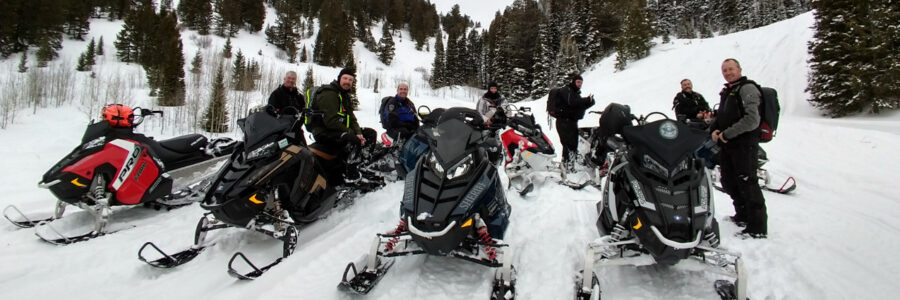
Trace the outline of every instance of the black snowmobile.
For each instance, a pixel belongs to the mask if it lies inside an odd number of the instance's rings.
[[[724,299],[746,299],[746,279],[740,254],[719,247],[719,228],[714,216],[713,188],[703,160],[694,156],[694,152],[704,143],[707,133],[669,119],[662,113],[655,112],[636,119],[627,106],[613,103],[608,106],[601,119],[601,129],[607,138],[604,142],[612,152],[608,152],[609,169],[601,200],[597,205],[599,215],[597,226],[602,238],[588,245],[583,272],[576,281],[576,299],[592,299],[592,295],[599,297],[599,281],[594,274],[594,264],[607,265],[639,265],[654,264],[673,265],[677,263],[699,263],[713,271],[736,279],[733,284],[724,280],[716,281],[716,289]],[[666,119],[649,122],[648,117],[659,114]],[[637,125],[633,125],[632,120],[637,120]]]
[[[228,163],[213,182],[212,187],[201,203],[202,208],[209,210],[200,220],[195,231],[194,246],[174,254],[167,254],[150,241],[146,243],[139,249],[139,258],[154,267],[169,268],[183,264],[191,260],[207,247],[215,243],[206,243],[206,232],[230,227],[247,228],[283,241],[283,256],[263,267],[256,267],[242,252],[235,253],[229,262],[229,274],[240,279],[252,279],[256,278],[291,254],[296,247],[299,228],[323,217],[336,206],[349,204],[360,186],[379,187],[384,185],[383,178],[369,176],[363,171],[361,180],[367,180],[369,184],[338,184],[328,179],[339,166],[335,156],[317,149],[316,144],[308,146],[301,128],[305,116],[313,114],[307,110],[302,112],[291,107],[280,110],[277,114],[270,109],[254,112],[237,122],[244,134],[244,142],[231,157]],[[235,261],[239,258],[253,271],[242,273],[235,268]],[[162,256],[155,258],[148,258],[143,251],[151,248]]]
[[[203,177],[220,162],[233,152],[236,142],[228,138],[210,140],[199,134],[185,135],[166,140],[156,141],[134,131],[146,118],[155,115],[162,116],[162,112],[116,104],[105,106],[101,113],[102,119],[87,126],[80,145],[53,166],[43,176],[38,186],[49,190],[58,199],[53,213],[27,216],[12,204],[4,209],[4,216],[15,225],[24,228],[37,227],[36,235],[45,241],[55,244],[68,244],[87,240],[117,231],[109,226],[113,206],[133,206],[140,205],[156,209],[170,209],[190,204],[201,199],[209,185],[209,179]],[[62,218],[67,205],[76,206],[90,213],[94,218],[93,230],[79,235],[65,235],[55,228],[49,222]],[[43,228],[54,234],[46,238]],[[198,177],[195,173],[205,174]]]
[[[392,257],[408,255],[425,254],[455,257],[491,267],[499,268],[494,277],[491,299],[513,299],[515,295],[515,274],[511,264],[512,254],[508,246],[501,240],[508,224],[508,218],[511,211],[498,176],[497,166],[501,158],[499,144],[492,130],[487,129],[481,116],[474,110],[466,108],[450,108],[442,113],[433,129],[425,131],[430,151],[418,160],[416,166],[407,177],[401,208],[401,221],[394,232],[386,234],[379,234],[369,253],[356,263],[351,262],[345,270],[339,288],[356,293],[367,294],[393,265]]]

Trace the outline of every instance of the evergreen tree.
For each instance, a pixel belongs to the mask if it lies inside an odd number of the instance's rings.
[[[192,66],[190,72],[195,75],[203,73],[202,72],[202,66],[203,60],[200,51],[198,50],[192,60],[191,65]]]
[[[402,0],[390,0],[390,6],[386,20],[387,23],[389,23],[392,30],[400,30],[404,28],[405,22],[406,10],[405,12],[406,1]]]
[[[251,32],[258,32],[263,29],[266,13],[265,7],[262,0],[240,0],[241,24],[244,25],[247,30]]]
[[[227,59],[230,59],[232,56],[232,47],[230,39],[230,37],[226,39],[226,42],[223,49],[222,56]]]
[[[531,83],[531,98],[536,99],[540,98],[547,94],[551,88],[552,68],[555,62],[551,47],[552,37],[549,37],[549,23],[545,22],[538,25],[537,49],[534,53],[534,62],[533,79]]]
[[[20,60],[18,67],[18,72],[21,73],[25,73],[27,70],[28,69],[27,64],[27,50],[25,51],[23,51]]]
[[[224,37],[232,37],[238,32],[242,25],[241,12],[241,0],[215,0],[215,7],[214,9],[216,13],[213,19],[215,26],[215,34]]]
[[[582,61],[577,46],[577,42],[574,41],[574,37],[566,35],[560,41],[560,49],[557,60],[558,62],[554,86],[562,86],[568,83],[572,74],[580,74],[583,70]]]
[[[382,27],[382,37],[379,42],[378,51],[378,55],[379,59],[384,63],[389,66],[393,60],[395,51],[395,46],[388,23],[384,23]]]
[[[103,56],[105,54],[104,47],[104,43],[103,36],[101,36],[97,45],[97,47],[95,53],[95,54],[99,56]]]
[[[88,43],[85,53],[85,61],[88,66],[92,66],[95,65],[96,45],[94,39],[90,39],[92,40]]]
[[[627,60],[636,60],[647,56],[652,46],[651,40],[653,36],[653,32],[642,2],[638,1],[627,8],[622,35],[617,43],[618,56],[615,66],[617,70],[623,70],[627,64]]]
[[[892,6],[889,1],[861,3],[847,0],[812,1],[811,5],[816,11],[816,32],[813,40],[808,47],[811,57],[809,62],[811,70],[807,90],[811,95],[810,102],[830,116],[839,117],[868,110],[873,113],[900,108],[900,88],[897,83],[900,77],[898,53],[900,42],[897,31],[900,21],[896,6]]]
[[[435,47],[435,57],[433,62],[433,66],[432,75],[430,79],[430,83],[431,87],[435,89],[441,87],[446,86],[445,73],[445,57],[443,43],[443,39],[442,35],[439,30],[436,36]]]
[[[285,0],[276,2],[276,20],[274,26],[269,26],[265,31],[268,42],[280,49],[290,53],[289,48],[293,43],[294,54],[296,54],[296,45],[298,34],[295,30],[297,21],[301,18],[299,12],[291,8],[289,3]]]
[[[320,17],[320,26],[313,54],[313,61],[321,65],[337,67],[343,65],[352,55],[352,46],[353,36],[352,27],[346,26],[349,20],[347,14],[342,10],[341,3],[337,1],[325,1],[322,5]]]
[[[148,68],[145,64],[145,69],[152,70],[148,74],[154,72],[158,74],[158,85],[160,92],[158,102],[159,106],[179,106],[184,105],[185,100],[184,63],[183,44],[177,26],[177,20],[174,11],[161,10],[159,14],[160,20],[153,52],[157,58],[151,61],[154,65]],[[166,53],[166,55],[157,55],[160,53]]]
[[[36,54],[37,58],[37,66],[40,68],[46,67],[48,62],[54,58],[56,53],[48,40],[44,39],[40,44],[40,46]]]
[[[211,0],[180,0],[177,10],[181,21],[184,23],[187,28],[198,31],[199,35],[208,35],[211,26],[212,12],[212,5]]]
[[[224,74],[223,67],[221,64],[217,71],[215,79],[212,88],[210,101],[204,118],[203,129],[209,132],[214,132],[219,133],[228,131],[228,114],[226,109],[227,97],[227,92],[224,85]]]
[[[307,70],[305,76],[302,87],[302,91],[308,91],[312,94],[312,90],[315,86],[313,71],[312,67],[310,65]]]
[[[232,74],[232,87],[234,90],[243,91],[244,87],[243,85],[245,73],[245,58],[240,49],[236,54],[233,61]]]
[[[76,71],[83,72],[88,71],[92,70],[91,69],[87,62],[87,54],[88,53],[84,52],[79,55],[76,66]]]
[[[56,4],[61,4],[65,6],[64,13],[65,22],[64,27],[65,33],[71,38],[79,40],[83,40],[83,36],[88,32],[90,25],[89,19],[93,9],[92,5],[89,1],[69,0],[58,0]]]
[[[301,62],[308,62],[308,58],[307,49],[305,45],[304,45],[301,52],[300,59]]]

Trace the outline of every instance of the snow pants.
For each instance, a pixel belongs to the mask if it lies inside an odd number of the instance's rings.
[[[567,165],[572,164],[577,159],[578,143],[578,120],[560,118],[556,118],[556,126],[563,152],[562,159],[563,163]]]
[[[722,186],[728,195],[732,198],[737,220],[748,222],[745,232],[767,234],[767,216],[765,200],[758,182],[757,170],[758,164],[758,144],[740,144],[726,145],[720,150],[721,182]]]

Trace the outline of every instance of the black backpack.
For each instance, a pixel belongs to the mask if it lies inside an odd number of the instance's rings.
[[[767,87],[763,87],[751,80],[747,80],[746,84],[752,84],[758,88],[761,94],[761,101],[759,110],[760,114],[760,143],[766,143],[770,141],[774,138],[778,126],[780,111],[780,105],[778,99],[777,91],[775,89]],[[742,116],[744,112],[743,106],[743,101],[738,101]],[[740,93],[738,91],[738,98],[740,97]]]
[[[550,115],[557,118],[563,105],[560,101],[559,92],[560,88],[554,88],[549,91],[547,102],[547,111]]]
[[[389,124],[388,119],[388,112],[384,109],[386,109],[386,104],[392,99],[391,95],[383,98],[382,97],[381,102],[378,111],[378,113],[380,117],[380,122],[382,125],[383,129],[388,129]]]

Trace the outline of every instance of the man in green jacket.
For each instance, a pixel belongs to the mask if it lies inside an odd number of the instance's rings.
[[[338,161],[346,164],[348,168],[345,172],[347,179],[353,180],[357,179],[359,175],[353,162],[346,162],[352,153],[357,151],[363,146],[374,143],[375,134],[361,129],[351,108],[349,92],[355,79],[355,71],[347,68],[341,70],[336,80],[317,89],[314,95],[307,96],[311,103],[307,103],[308,107],[320,114],[309,119],[307,129],[313,134],[315,141],[315,147],[323,151],[337,156]],[[308,94],[314,91],[307,91]]]

